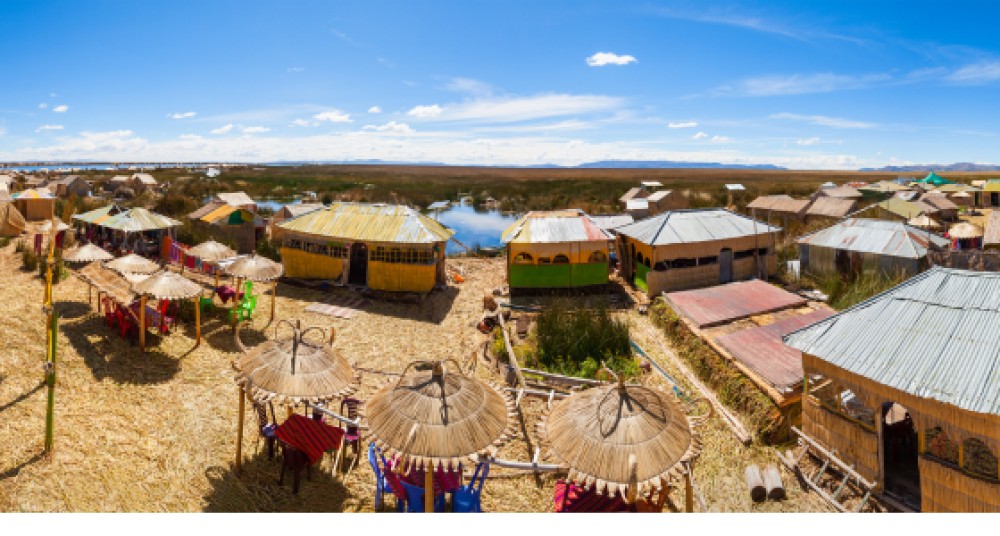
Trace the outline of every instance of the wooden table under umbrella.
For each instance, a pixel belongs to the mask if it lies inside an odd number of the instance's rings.
[[[343,355],[333,347],[332,331],[328,340],[323,328],[311,327],[303,330],[299,321],[292,323],[284,319],[275,326],[275,338],[248,350],[240,341],[238,325],[235,335],[236,342],[243,354],[231,363],[236,373],[235,381],[240,387],[239,414],[235,468],[239,471],[242,461],[242,444],[245,401],[248,396],[258,403],[275,402],[291,407],[302,403],[317,404],[348,396],[356,391],[360,383],[360,377]],[[278,328],[285,324],[293,330],[290,337],[278,338]],[[322,335],[319,342],[307,340],[305,335],[313,331]]]
[[[101,248],[93,244],[87,244],[64,253],[63,258],[64,262],[77,263],[89,263],[106,261],[114,259],[113,255]],[[88,283],[88,304],[92,303],[92,295],[93,285]],[[100,311],[100,304],[98,308]]]
[[[184,266],[184,256],[190,255],[199,258],[203,262],[216,263],[219,261],[237,256],[237,252],[226,246],[213,240],[209,240],[182,252],[181,265],[181,271],[183,274]],[[215,288],[219,286],[219,277],[220,273],[217,269],[216,274]]]
[[[163,300],[181,300],[194,298],[194,303],[196,330],[196,345],[201,343],[201,335],[199,297],[203,290],[200,285],[174,272],[164,270],[154,274],[139,282],[132,285],[132,290],[140,296],[139,319],[140,350],[145,352],[145,322],[147,297]]]
[[[670,479],[689,474],[691,461],[700,453],[701,444],[695,429],[707,416],[689,418],[670,394],[638,385],[627,385],[620,378],[615,383],[589,389],[553,403],[551,409],[538,425],[541,441],[549,457],[568,469],[568,479],[585,488],[595,487],[598,495],[619,493],[626,503],[634,503],[637,497],[649,497],[653,492],[665,493]],[[686,501],[687,511],[693,511],[691,480],[686,478],[688,496]]]
[[[269,323],[274,321],[277,281],[283,274],[283,265],[260,255],[254,254],[237,260],[225,268],[226,273],[236,278],[236,289],[238,294],[242,280],[249,280],[255,282],[269,282],[273,281]],[[233,323],[235,327],[237,315],[233,314]]]
[[[399,468],[413,467],[423,469],[425,478],[425,510],[432,513],[434,500],[433,475],[437,469],[457,470],[461,461],[474,456],[494,456],[500,446],[516,434],[515,406],[511,396],[499,388],[463,374],[455,360],[433,362],[423,361],[410,363],[396,384],[385,387],[373,395],[366,406],[366,420],[375,442],[386,455],[399,456]],[[454,371],[445,371],[448,363],[454,367]]]

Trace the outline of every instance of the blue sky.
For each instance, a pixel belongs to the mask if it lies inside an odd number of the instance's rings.
[[[588,2],[477,2],[281,1],[1,1],[0,160],[219,161],[332,160],[371,159],[493,165],[575,164],[604,159],[677,160],[775,164],[802,169],[849,169],[911,163],[998,162],[1000,45],[994,24],[1000,9],[989,2]]]

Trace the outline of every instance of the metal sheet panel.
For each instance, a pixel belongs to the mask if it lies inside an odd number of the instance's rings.
[[[553,243],[586,242],[596,241],[605,242],[612,239],[611,235],[594,222],[591,218],[582,211],[577,209],[556,211],[533,211],[528,213],[506,229],[502,234],[501,238],[504,243]]]
[[[285,221],[277,225],[281,228],[301,233],[357,241],[422,244],[448,241],[454,233],[432,219],[411,208],[398,205],[338,202],[331,205]]]
[[[675,292],[666,294],[667,303],[680,315],[686,318],[699,327],[706,327],[725,323],[759,314],[806,305],[806,299],[760,280],[751,280],[701,289]]]
[[[871,380],[923,398],[928,398],[980,413],[1000,414],[1000,273],[967,271],[935,267],[888,291],[829,318],[785,336],[785,344]]]
[[[618,233],[635,239],[643,243],[655,246],[721,240],[757,235],[780,231],[781,229],[723,209],[690,209],[670,211],[618,228]]]
[[[801,361],[801,352],[782,343],[782,336],[803,327],[832,316],[836,311],[824,308],[807,313],[782,319],[771,324],[739,331],[719,336],[716,341],[732,355],[734,359],[745,365],[778,390],[786,392],[802,382],[803,372]]]
[[[798,244],[804,245],[914,259],[926,257],[928,242],[934,243],[937,247],[948,247],[949,241],[941,236],[895,221],[854,218],[841,221],[836,224],[800,238]]]

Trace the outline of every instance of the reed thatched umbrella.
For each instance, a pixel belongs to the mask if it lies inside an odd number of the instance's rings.
[[[906,222],[911,226],[923,229],[941,229],[942,225],[925,214],[921,214],[913,218]]]
[[[64,261],[74,263],[86,263],[113,260],[114,256],[103,249],[93,244],[87,244],[64,253],[63,258]]]
[[[283,274],[283,265],[267,258],[254,254],[237,260],[225,268],[226,273],[233,276],[237,279],[237,293],[242,280],[248,280],[256,282],[266,282],[273,281],[269,323],[273,322],[275,313],[276,291],[277,281]],[[237,315],[233,314],[233,322],[235,327]]]
[[[194,256],[200,258],[203,262],[216,263],[221,260],[231,258],[237,256],[237,252],[225,245],[213,240],[208,240],[200,244],[185,251],[182,250],[181,267],[182,273],[184,268],[183,256],[188,255]],[[216,281],[215,286],[219,287],[219,273],[217,270],[216,275]]]
[[[694,427],[707,417],[689,418],[671,395],[639,385],[627,385],[620,379],[615,383],[586,390],[554,403],[549,412],[538,424],[541,441],[549,456],[568,469],[568,478],[584,488],[595,487],[598,494],[619,494],[629,504],[638,497],[647,497],[654,491],[663,492],[672,478],[688,474],[690,462],[700,453],[701,444]]]
[[[979,238],[983,236],[984,232],[982,228],[974,224],[967,222],[961,222],[950,227],[948,233],[951,238],[958,239],[964,239]]]
[[[151,274],[159,270],[159,265],[152,261],[136,254],[132,253],[104,263],[104,266],[121,273]]]
[[[425,470],[425,509],[433,512],[433,473],[440,468],[456,469],[461,461],[474,455],[494,456],[500,446],[516,434],[515,406],[510,396],[499,388],[465,375],[453,360],[432,362],[426,361],[411,362],[395,385],[387,386],[373,395],[367,404],[366,415],[371,434],[384,453],[400,456],[400,467],[414,467]],[[446,372],[446,363],[451,363],[455,370]]]
[[[133,291],[140,296],[139,320],[140,350],[145,351],[145,318],[147,297],[152,297],[161,300],[181,300],[194,298],[196,333],[196,344],[200,344],[201,338],[199,298],[203,290],[202,286],[174,272],[167,270],[162,270],[132,285]]]
[[[291,407],[303,403],[316,404],[347,396],[356,391],[360,383],[360,376],[342,354],[333,347],[334,338],[332,329],[327,343],[327,336],[322,328],[312,327],[302,330],[300,320],[293,323],[282,319],[275,328],[275,338],[249,350],[241,343],[238,327],[235,336],[235,341],[244,354],[231,363],[236,372],[235,381],[240,387],[240,417],[238,431],[236,469],[240,468],[242,456],[242,425],[245,408],[245,395],[260,403],[272,401]],[[291,337],[277,338],[278,328],[284,324],[292,329]],[[317,332],[322,336],[319,342],[306,340],[305,336],[310,332]]]

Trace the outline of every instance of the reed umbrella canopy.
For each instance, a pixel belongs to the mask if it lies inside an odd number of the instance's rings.
[[[476,455],[495,456],[499,447],[516,434],[515,407],[512,398],[499,388],[463,374],[455,360],[441,361],[419,361],[410,363],[396,384],[385,387],[373,395],[367,404],[366,416],[371,433],[376,443],[387,456],[396,455],[401,457],[401,466],[408,467],[456,470],[463,459]],[[445,371],[448,363],[454,367],[454,371]]]
[[[158,264],[137,254],[132,253],[104,263],[106,267],[121,273],[150,274],[156,272],[159,268]]]
[[[618,494],[629,503],[637,496],[646,497],[668,485],[669,479],[685,474],[684,464],[693,460],[701,450],[700,440],[693,428],[702,418],[689,418],[677,402],[665,393],[638,385],[627,385],[618,377],[616,383],[589,389],[553,403],[551,410],[538,424],[542,443],[549,456],[568,469],[568,478],[587,489],[595,485],[597,494]]]
[[[966,222],[962,222],[950,227],[948,232],[950,237],[956,239],[963,239],[978,238],[983,236],[984,232],[982,228],[974,224]]]
[[[200,285],[174,272],[167,270],[162,270],[132,285],[133,290],[136,294],[147,295],[159,300],[180,300],[192,298],[199,295],[203,290]]]
[[[943,227],[936,221],[925,214],[921,214],[907,221],[907,224],[916,227],[926,229],[939,229]]]
[[[187,250],[186,254],[197,257],[207,262],[213,263],[225,259],[237,256],[236,252],[223,244],[213,240],[209,240]]]
[[[304,402],[315,404],[350,395],[358,388],[360,377],[347,360],[339,351],[332,347],[333,337],[327,345],[324,330],[319,327],[312,327],[302,330],[300,320],[293,324],[287,320],[281,320],[275,328],[275,338],[247,351],[240,341],[237,329],[236,340],[244,354],[231,363],[236,373],[235,381],[258,403],[271,401],[287,405],[297,405]],[[278,328],[283,325],[288,326],[292,332],[290,337],[277,338]],[[322,340],[318,342],[307,340],[305,336],[311,332],[322,334]]]
[[[242,279],[247,279],[256,282],[268,282],[279,278],[283,273],[283,267],[281,264],[255,254],[250,256],[241,258],[235,261],[225,269],[226,273],[232,276]]]
[[[86,263],[113,260],[114,256],[103,249],[93,244],[88,244],[66,252],[63,256],[63,260],[67,262],[73,262]]]

